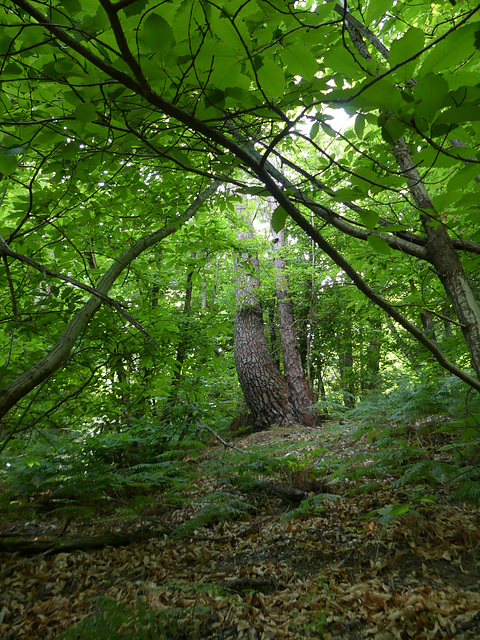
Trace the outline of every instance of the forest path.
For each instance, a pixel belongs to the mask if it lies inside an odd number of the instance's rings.
[[[270,456],[304,461],[291,465],[291,474],[260,473],[256,477],[287,488],[295,487],[308,493],[308,503],[287,506],[285,499],[234,481],[242,456],[213,443],[198,457],[184,460],[198,470],[184,497],[184,506],[168,507],[158,491],[139,513],[102,513],[87,522],[71,522],[68,535],[97,535],[110,531],[123,534],[144,528],[171,531],[183,525],[185,537],[162,536],[120,547],[34,556],[0,555],[0,638],[56,639],[62,630],[85,617],[84,630],[68,636],[77,640],[156,639],[324,638],[328,639],[480,639],[480,521],[478,509],[452,501],[445,492],[419,485],[396,488],[393,475],[378,473],[372,480],[360,473],[357,479],[343,481],[335,470],[347,470],[350,458],[353,466],[379,467],[371,435],[352,435],[352,428],[339,425],[326,429],[299,427],[251,434],[231,441],[239,448],[252,452],[268,451]],[[56,537],[66,522],[49,517],[35,522],[3,521],[0,533]],[[227,496],[224,509],[236,510],[237,519],[211,518],[206,526],[189,527],[205,506],[212,505],[212,495]],[[408,503],[409,511],[389,519],[388,508],[381,523],[375,510]],[[221,477],[217,466],[226,459],[230,478]],[[117,605],[114,601],[124,602],[130,609]],[[431,455],[427,442],[424,455]],[[401,513],[407,506],[393,508]]]

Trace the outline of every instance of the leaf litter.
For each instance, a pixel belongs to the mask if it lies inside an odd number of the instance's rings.
[[[415,492],[424,496],[426,487],[397,487],[392,476],[378,474],[373,482],[364,476],[351,480],[326,475],[327,493],[324,482],[314,477],[316,460],[352,460],[352,465],[375,466],[372,444],[363,438],[353,440],[346,435],[303,427],[292,429],[276,429],[235,439],[235,446],[250,451],[277,445],[276,454],[306,460],[308,464],[295,467],[289,477],[269,476],[261,479],[303,490],[308,501],[295,506],[268,492],[252,491],[209,472],[213,462],[228,454],[215,443],[198,459],[187,462],[198,467],[198,474],[185,493],[185,503],[168,508],[159,493],[135,518],[103,513],[86,522],[71,522],[68,535],[86,536],[156,529],[158,535],[125,546],[42,554],[26,558],[17,554],[0,554],[0,637],[6,640],[21,638],[40,640],[57,638],[76,623],[92,621],[95,638],[240,639],[306,638],[395,640],[480,639],[480,518],[475,506],[454,501],[440,488],[428,489],[433,498],[408,504],[410,508],[394,510]],[[236,496],[241,504],[251,504],[252,510],[233,519],[212,521],[189,530],[211,494]],[[44,521],[26,522],[12,519],[1,522],[1,536],[58,537],[66,523],[50,517]],[[116,621],[113,610],[124,611],[112,632],[106,630],[109,616]],[[80,639],[93,637],[80,633],[68,637]],[[185,526],[183,537],[171,535]],[[137,609],[144,611],[135,617],[131,612]],[[326,497],[315,502],[315,494]]]

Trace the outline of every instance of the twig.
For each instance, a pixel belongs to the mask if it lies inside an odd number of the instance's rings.
[[[243,454],[246,454],[247,452],[239,448],[234,445],[227,442],[217,433],[203,421],[199,419],[197,419],[197,425],[209,431],[223,444],[225,448],[231,448]]]

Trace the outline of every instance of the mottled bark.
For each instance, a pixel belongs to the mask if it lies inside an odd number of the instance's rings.
[[[352,378],[353,358],[350,344],[350,349],[347,348],[339,354],[339,363],[340,381],[344,403],[345,407],[350,408],[355,406],[355,391]]]
[[[402,137],[394,148],[394,153],[400,168],[407,179],[408,186],[416,204],[422,212],[420,218],[427,237],[427,258],[434,267],[458,318],[470,354],[472,365],[477,375],[480,379],[480,309],[469,283],[462,265],[448,233],[435,210],[431,199],[416,167],[413,162],[410,150]]]
[[[284,362],[284,370],[289,389],[291,400],[303,424],[315,425],[315,417],[311,410],[313,402],[313,397],[306,379],[302,363],[295,323],[293,304],[289,290],[285,261],[281,251],[285,244],[285,231],[281,230],[277,233],[273,232],[273,237],[276,247],[276,251],[274,260],[280,335]]]

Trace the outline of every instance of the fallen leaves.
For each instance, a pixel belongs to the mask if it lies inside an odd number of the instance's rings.
[[[439,498],[436,505],[419,504],[414,515],[410,512],[383,525],[372,519],[359,519],[382,504],[398,504],[399,498],[388,481],[369,492],[335,496],[322,511],[313,511],[295,519],[281,519],[286,509],[281,498],[262,506],[260,496],[257,514],[193,531],[189,538],[173,539],[164,535],[125,546],[65,552],[22,559],[15,555],[0,555],[4,585],[0,593],[0,636],[5,640],[21,639],[50,640],[81,619],[96,612],[95,597],[102,596],[130,605],[140,599],[166,629],[167,638],[293,639],[322,637],[328,640],[350,639],[401,640],[475,639],[480,633],[480,586],[476,559],[479,555],[480,521],[478,512],[467,505],[453,505]],[[173,527],[192,519],[196,508],[184,506],[166,517]],[[153,523],[110,520],[108,527],[121,534]],[[105,520],[98,520],[74,533],[85,536],[104,532]],[[212,480],[205,476],[190,490],[198,495],[211,489]],[[303,435],[306,442],[314,431],[306,430]]]

